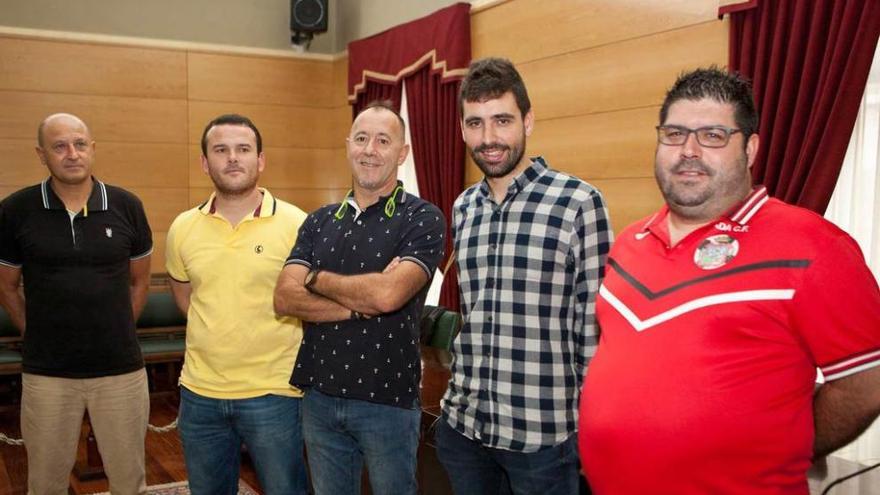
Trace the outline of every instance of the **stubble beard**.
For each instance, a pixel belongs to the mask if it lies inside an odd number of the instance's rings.
[[[471,157],[486,177],[491,178],[497,178],[506,176],[515,169],[522,159],[524,155],[524,145],[517,145],[511,146],[495,144],[484,144],[470,150]],[[500,164],[491,164],[487,163],[478,155],[484,150],[496,149],[508,152],[508,160]]]
[[[209,174],[218,193],[228,197],[245,196],[256,188],[258,176],[248,175],[245,182],[235,183],[224,178],[222,171],[218,173],[210,169]]]
[[[655,161],[655,177],[665,201],[671,211],[680,217],[692,220],[710,220],[715,218],[747,194],[751,186],[746,155],[736,159],[738,165],[728,174],[714,170],[700,160],[681,160],[668,170],[663,170]],[[698,171],[705,174],[709,179],[708,183],[698,188],[692,189],[686,185],[674,181],[673,176],[684,170]]]

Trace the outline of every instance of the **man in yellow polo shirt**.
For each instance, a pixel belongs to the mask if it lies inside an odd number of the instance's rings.
[[[246,445],[265,494],[306,494],[306,484],[300,415],[301,391],[287,383],[303,336],[299,319],[276,316],[273,306],[273,288],[306,214],[295,206],[279,200],[256,184],[265,164],[260,132],[248,118],[238,115],[223,115],[208,123],[201,138],[202,167],[214,184],[214,192],[204,204],[178,215],[167,233],[166,264],[176,302],[188,318],[185,363],[180,377],[181,393],[179,424],[190,488],[194,495],[237,494],[241,443]]]

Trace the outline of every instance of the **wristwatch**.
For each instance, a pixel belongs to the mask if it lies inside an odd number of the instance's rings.
[[[318,274],[321,270],[317,268],[312,268],[307,274],[304,280],[304,288],[310,292],[313,292],[312,287],[316,282]]]

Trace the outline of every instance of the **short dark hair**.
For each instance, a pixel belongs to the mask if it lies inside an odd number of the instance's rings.
[[[398,110],[396,109],[392,100],[388,99],[377,99],[369,102],[355,117],[355,118],[370,109],[383,109],[392,113],[397,119],[400,125],[402,135],[405,140],[406,130],[405,122]]]
[[[664,124],[666,120],[670,106],[681,99],[696,100],[708,98],[724,103],[732,104],[734,108],[734,119],[745,139],[757,132],[759,118],[754,101],[751,84],[748,79],[735,72],[730,73],[714,65],[707,68],[701,68],[688,72],[681,73],[675,83],[667,92],[659,113],[660,125]]]
[[[201,148],[203,156],[207,156],[207,135],[211,128],[222,125],[236,125],[249,127],[254,132],[256,139],[256,146],[258,154],[262,152],[262,141],[260,132],[252,121],[247,117],[237,114],[225,114],[215,118],[208,123],[204,129],[201,138]]]
[[[510,60],[502,58],[484,58],[471,62],[467,74],[461,83],[459,94],[459,111],[463,116],[463,106],[465,101],[470,102],[483,101],[500,97],[509,91],[513,93],[518,107],[523,118],[530,111],[531,105],[525,85],[520,75]]]

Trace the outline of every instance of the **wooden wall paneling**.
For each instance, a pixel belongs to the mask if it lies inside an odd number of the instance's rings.
[[[166,241],[167,235],[167,231],[159,231],[153,230],[153,251],[151,255],[151,273],[162,273],[166,272],[165,263]]]
[[[641,38],[565,54],[522,64],[517,66],[526,83],[537,119],[567,116],[660,104],[665,93],[681,71],[711,64],[725,65],[727,61],[727,27],[723,21],[712,21],[696,25]]]
[[[335,203],[342,200],[349,188],[346,187],[337,189],[307,189],[285,188],[275,188],[271,189],[272,194],[276,197],[285,201],[293,204],[308,213],[320,207],[330,203]],[[209,197],[213,190],[210,188],[190,188],[190,201],[193,206],[199,205]]]
[[[474,58],[489,56],[503,56],[517,63],[607,44],[716,19],[719,0],[541,0],[514,0],[485,10],[472,15],[472,50]]]
[[[470,156],[470,152],[468,150],[465,163],[464,188],[466,188],[483,179],[483,175]],[[527,145],[527,154],[531,155],[531,151]]]
[[[260,178],[260,184],[270,189],[279,188],[347,188],[350,183],[350,173],[343,148],[323,149],[282,148],[265,146],[266,167]],[[190,187],[213,187],[211,180],[202,170],[201,161],[201,151],[199,145],[189,145],[189,181]]]
[[[189,52],[188,57],[188,97],[192,100],[262,104],[276,104],[292,106],[327,107],[332,106],[331,93],[333,72],[332,63],[327,61],[273,57],[197,53]]]
[[[327,204],[340,202],[351,187],[347,186],[343,188],[311,189],[277,188],[273,190],[273,194],[279,198],[295,205],[307,213],[311,212]]]
[[[0,184],[0,199],[5,198],[11,194],[23,188],[25,186],[9,185],[4,185]]]
[[[97,176],[106,182],[124,187],[183,188],[188,187],[187,160],[187,145],[183,144],[96,142],[96,157],[94,169]]]
[[[320,149],[266,148],[267,164],[263,175],[264,183],[269,184],[273,187],[302,189],[307,188],[321,189],[334,188],[348,188],[351,183],[351,170],[347,162],[344,148]]]
[[[2,37],[0,41],[0,89],[25,91],[90,95],[105,95],[179,99],[186,97],[186,58],[184,52],[171,50],[115,46],[72,42],[23,39]]]
[[[608,207],[612,228],[616,234],[630,224],[651,214],[660,208],[663,203],[662,196],[653,177],[648,178],[606,179],[591,181],[591,184],[601,191]]]
[[[196,207],[200,205],[206,201],[214,191],[212,187],[190,187],[188,191],[188,209]]]
[[[350,128],[345,119],[350,119],[350,115],[342,112],[343,108],[335,109],[312,108],[308,107],[191,101],[189,105],[189,143],[198,144],[205,125],[214,118],[224,113],[239,113],[250,117],[260,130],[263,141],[277,147],[308,148],[336,148],[343,144]]]
[[[190,207],[189,198],[189,188],[160,188],[138,187],[127,187],[126,189],[136,195],[143,203],[151,229],[155,232],[162,232],[166,231],[176,216]]]
[[[14,91],[0,91],[0,107],[3,111],[0,115],[0,138],[35,139],[37,127],[47,115],[58,112],[74,113],[84,120],[89,127],[95,140],[101,142],[117,141],[126,142],[151,142],[186,143],[186,102],[181,100],[102,96],[71,95]]]
[[[527,150],[528,156],[543,155],[553,168],[575,175],[585,180],[608,178],[636,178],[653,176],[653,160],[656,143],[655,129],[659,107],[653,106],[630,110],[624,110],[537,121],[532,136],[528,137]]]
[[[347,94],[348,74],[348,57],[344,56],[333,61],[332,76],[332,83],[331,100],[332,106],[348,106]]]
[[[36,141],[36,126],[33,130],[33,136],[27,139],[10,139],[0,138],[0,154],[3,158],[4,163],[0,167],[0,185],[21,187],[39,182],[49,174],[46,167],[40,163],[38,156],[35,151]]]

